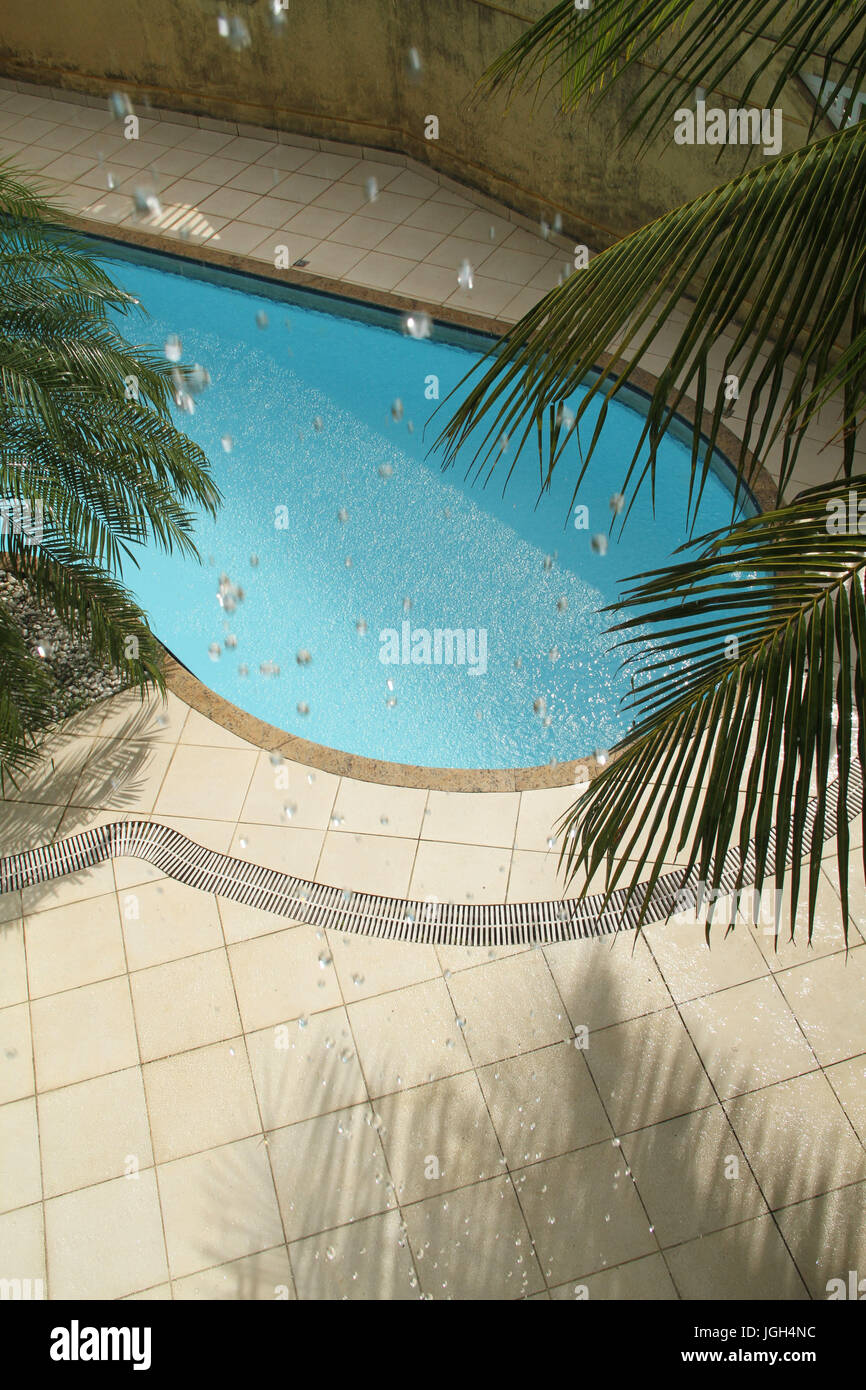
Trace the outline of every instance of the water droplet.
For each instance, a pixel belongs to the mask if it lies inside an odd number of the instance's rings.
[[[259,556],[256,554],[252,554],[249,558],[249,563],[252,568],[257,568],[259,564]]]
[[[342,523],[346,523],[349,518],[349,513],[345,507],[341,507],[338,511],[338,520]]]
[[[378,471],[379,475],[384,479],[390,478],[393,474],[393,466],[388,463],[384,463],[379,466]]]
[[[619,515],[624,508],[625,499],[622,493],[616,493],[611,496],[609,503],[610,509],[614,515]]]
[[[208,655],[212,661],[216,661],[220,659],[221,653],[221,648],[219,643],[214,642],[209,645],[208,650]]]
[[[310,708],[307,702],[301,701],[296,706],[298,714],[302,716],[307,716],[310,712]]]
[[[283,814],[287,820],[291,820],[297,812],[297,803],[289,802],[283,805]]]
[[[309,650],[300,648],[296,655],[296,663],[303,666],[309,665],[312,659]]]
[[[180,359],[182,352],[182,346],[181,339],[175,334],[169,334],[166,339],[164,346],[164,355],[171,363],[177,363]]]
[[[316,416],[313,421],[313,425],[315,430],[319,433],[323,428],[323,420],[321,416]]]
[[[414,311],[403,318],[403,326],[406,333],[411,337],[417,340],[430,338],[432,330],[432,319],[428,314],[422,311]]]
[[[266,311],[261,310],[256,313],[255,319],[258,329],[264,329],[268,327],[269,320]]]
[[[369,177],[365,183],[365,190],[368,202],[373,203],[378,199],[379,191],[378,181],[374,177]]]
[[[474,285],[474,276],[473,269],[469,261],[464,259],[461,263],[457,276],[458,284],[461,288],[468,291],[473,289]]]
[[[236,635],[232,634],[227,634],[224,640],[226,649],[233,650],[237,648],[238,642]]]
[[[600,748],[595,750],[594,755],[593,755],[597,764],[601,767],[606,766],[609,760],[609,754],[607,750]]]
[[[108,99],[109,108],[113,116],[118,119],[122,119],[129,115],[134,114],[134,109],[129,96],[124,92],[116,91],[111,93]]]
[[[591,547],[594,553],[602,556],[606,554],[608,549],[608,539],[603,533],[596,533],[591,538]]]
[[[368,625],[364,619],[358,619],[355,624],[357,633],[360,635],[366,635],[368,629]]]
[[[547,706],[546,699],[543,697],[537,697],[533,702],[533,710],[536,715],[543,716],[547,713]]]
[[[549,572],[552,570],[554,562],[554,557],[550,555],[545,555],[543,562],[543,568],[545,572]]]
[[[391,417],[395,422],[399,422],[403,416],[403,405],[401,399],[396,397],[391,406]]]
[[[557,601],[556,607],[558,612],[562,613],[566,611],[568,607],[568,601],[565,596],[561,596]]]

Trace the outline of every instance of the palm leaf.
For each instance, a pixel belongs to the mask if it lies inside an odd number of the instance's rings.
[[[530,438],[537,442],[540,487],[544,488],[567,449],[577,490],[598,444],[608,408],[646,352],[661,338],[667,362],[649,400],[643,433],[619,489],[655,480],[658,446],[681,403],[691,395],[697,406],[692,432],[693,504],[700,499],[726,408],[726,377],[737,377],[746,418],[737,465],[738,483],[750,477],[749,450],[759,455],[781,437],[780,492],[794,470],[810,408],[838,383],[840,351],[852,346],[851,329],[860,330],[866,302],[866,123],[844,130],[720,186],[622,239],[545,296],[463,380],[474,383],[439,435],[446,466],[471,442],[469,471],[489,476],[502,456],[502,436],[509,438],[512,470]],[[852,356],[846,362],[851,384],[845,445],[849,472],[863,403],[864,362]],[[555,425],[559,406],[588,381],[588,389],[576,406],[573,430]],[[611,367],[591,381],[594,366],[611,350]],[[672,351],[664,337],[674,322],[677,340]],[[588,438],[581,438],[580,425],[595,415]],[[701,416],[706,410],[712,421],[704,432]]]
[[[629,702],[638,720],[583,797],[564,817],[561,861],[570,880],[582,869],[589,879],[605,862],[608,894],[631,872],[626,898],[636,895],[647,864],[652,866],[647,890],[640,889],[641,913],[670,853],[678,854],[684,879],[695,871],[710,893],[718,892],[726,856],[735,853],[738,892],[751,871],[758,892],[772,870],[776,893],[781,893],[789,859],[791,932],[801,894],[801,867],[813,797],[814,822],[806,895],[810,940],[815,916],[823,840],[828,819],[836,839],[843,918],[847,939],[851,769],[856,765],[866,781],[866,753],[862,722],[866,660],[866,549],[848,510],[848,492],[829,484],[804,492],[789,506],[750,518],[683,548],[699,551],[687,560],[635,577],[614,612],[627,615],[611,631],[623,634],[624,666],[635,674],[635,692]],[[642,639],[626,634],[650,624],[655,648],[652,660],[629,650]],[[851,480],[866,495],[866,475]],[[835,797],[828,789],[836,773]],[[836,523],[844,505],[844,526]]]
[[[540,95],[550,73],[559,88],[562,108],[568,110],[624,73],[641,68],[628,134],[640,129],[644,146],[669,123],[671,111],[692,101],[696,89],[725,90],[735,85],[739,105],[746,105],[760,90],[762,107],[775,107],[789,82],[818,59],[821,63],[822,95],[815,105],[810,137],[819,119],[850,85],[856,92],[866,81],[866,4],[861,0],[799,0],[716,0],[701,6],[689,0],[596,0],[585,10],[575,9],[574,0],[560,0],[491,64],[481,81],[482,90],[509,92],[533,86]],[[842,121],[850,114],[852,96],[843,104]],[[739,79],[740,67],[748,65],[750,76]],[[757,39],[760,43],[760,62],[755,59]]]

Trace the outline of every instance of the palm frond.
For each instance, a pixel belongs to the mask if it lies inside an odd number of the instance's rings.
[[[737,103],[745,106],[760,89],[761,106],[775,107],[788,83],[819,58],[823,93],[816,103],[810,137],[820,117],[851,87],[854,93],[866,82],[866,4],[861,0],[815,0],[791,5],[788,0],[719,0],[697,5],[691,0],[593,0],[588,9],[577,9],[573,0],[560,0],[492,63],[482,79],[482,90],[512,92],[533,86],[541,94],[548,76],[559,87],[562,109],[572,109],[589,95],[600,91],[623,73],[641,68],[628,134],[640,129],[644,146],[669,122],[672,110],[692,102],[696,87],[719,91],[735,86]],[[842,121],[849,117],[853,95],[843,103]],[[749,77],[738,77],[746,59]]]
[[[862,323],[866,301],[866,123],[842,131],[722,185],[629,235],[573,273],[534,307],[463,381],[475,382],[439,435],[446,466],[468,445],[468,470],[489,476],[502,456],[501,438],[509,439],[512,470],[531,438],[537,442],[540,487],[544,488],[562,457],[571,460],[576,492],[599,441],[608,408],[646,352],[675,325],[676,345],[662,344],[667,361],[649,401],[644,429],[619,490],[655,480],[657,448],[681,403],[690,395],[697,405],[691,443],[695,485],[690,502],[699,501],[728,403],[728,378],[735,378],[746,418],[737,463],[738,483],[750,476],[748,453],[760,454],[781,438],[780,492],[792,474],[805,430],[804,402],[822,399],[838,377],[837,361]],[[849,461],[853,456],[866,372],[863,358],[847,362],[853,388],[845,443]],[[584,385],[587,390],[574,404],[574,427],[563,427],[557,412]],[[612,364],[592,381],[592,368],[610,351]],[[705,449],[701,415],[710,413]],[[583,419],[589,419],[588,438],[580,438]]]
[[[609,893],[630,873],[629,900],[651,864],[644,907],[667,859],[677,854],[684,878],[694,871],[710,893],[718,892],[725,858],[733,850],[738,864],[737,890],[744,885],[747,863],[760,893],[771,865],[777,894],[782,892],[788,858],[792,932],[801,891],[801,869],[811,797],[816,798],[807,897],[810,940],[814,920],[825,826],[835,832],[844,924],[848,916],[850,781],[855,764],[866,781],[863,717],[866,668],[866,552],[847,490],[831,483],[801,494],[790,506],[748,519],[683,549],[699,549],[692,558],[634,578],[612,612],[629,614],[611,630],[622,634],[651,625],[654,647],[652,660],[628,650],[639,638],[623,636],[624,666],[635,674],[635,693],[629,702],[638,720],[583,797],[564,817],[561,861],[569,878],[584,869],[588,880],[604,862]],[[866,475],[851,481],[866,499]],[[828,787],[837,776],[835,805]]]

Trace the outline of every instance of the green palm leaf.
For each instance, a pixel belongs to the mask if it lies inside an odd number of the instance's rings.
[[[695,89],[720,90],[736,85],[738,103],[746,105],[760,90],[762,107],[775,107],[788,83],[817,60],[821,63],[822,97],[815,107],[810,137],[819,118],[850,85],[855,91],[866,82],[866,4],[858,0],[721,0],[699,5],[690,0],[594,0],[586,10],[577,9],[573,0],[562,0],[530,27],[486,70],[481,89],[514,91],[533,85],[540,94],[549,73],[559,85],[562,108],[571,109],[589,94],[601,92],[614,78],[640,67],[641,74],[628,133],[640,129],[644,146],[669,123],[671,111],[692,101]],[[761,63],[754,65],[756,40],[761,39]],[[753,72],[744,80],[738,76],[745,61]],[[850,99],[842,111],[843,122],[850,111]]]
[[[206,457],[172,422],[171,406],[176,390],[170,365],[153,349],[133,347],[116,329],[112,315],[141,313],[137,300],[112,281],[76,240],[56,225],[59,214],[5,165],[0,165],[0,497],[43,510],[43,528],[38,544],[20,528],[2,537],[3,560],[25,581],[36,603],[52,609],[73,633],[87,635],[94,656],[120,671],[131,686],[163,688],[159,649],[142,610],[122,582],[123,562],[135,559],[135,547],[150,541],[197,559],[192,530],[197,510],[213,513],[221,500]],[[18,772],[33,756],[50,705],[49,684],[39,661],[26,649],[0,603],[0,777]]]
[[[606,863],[606,890],[611,893],[628,873],[627,898],[634,896],[649,863],[652,867],[643,904],[661,874],[667,856],[678,855],[684,877],[695,871],[710,892],[718,892],[725,859],[733,849],[738,863],[737,890],[746,882],[747,865],[760,892],[772,862],[775,890],[781,894],[787,860],[791,861],[789,894],[792,925],[801,893],[801,869],[811,798],[815,799],[807,894],[810,940],[816,907],[822,847],[828,815],[836,841],[844,924],[847,936],[851,770],[855,765],[866,782],[866,747],[862,722],[866,681],[866,550],[848,505],[848,492],[831,483],[802,494],[790,506],[746,520],[691,545],[700,552],[688,560],[637,577],[613,611],[627,615],[612,630],[623,634],[652,625],[655,651],[650,661],[627,650],[640,638],[623,636],[624,666],[634,672],[637,722],[585,794],[562,820],[565,837],[561,860],[569,878],[584,869],[588,878]],[[866,475],[850,481],[866,497]],[[834,799],[827,787],[837,777]]]
[[[448,464],[471,439],[471,469],[489,475],[502,455],[501,438],[509,437],[512,469],[530,438],[537,442],[540,486],[545,488],[558,461],[570,458],[576,491],[599,441],[608,406],[645,355],[683,313],[672,351],[664,340],[666,363],[650,398],[642,438],[625,470],[620,491],[655,478],[657,449],[676,411],[688,396],[698,405],[692,432],[692,462],[696,480],[691,502],[699,501],[726,408],[726,378],[736,377],[747,417],[737,464],[739,482],[750,477],[749,450],[759,455],[781,438],[780,492],[792,474],[812,408],[838,384],[840,351],[860,337],[866,299],[866,123],[844,130],[720,186],[622,239],[549,293],[467,377],[475,382],[438,437]],[[866,364],[852,353],[846,360],[849,390],[844,460],[850,472],[863,399]],[[575,429],[548,427],[560,404],[589,379],[594,367],[610,351],[609,371],[597,376],[576,409]],[[597,418],[588,438],[581,438],[581,421],[598,405]],[[704,445],[701,414],[712,416]]]

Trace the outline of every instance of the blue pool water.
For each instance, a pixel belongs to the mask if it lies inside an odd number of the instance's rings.
[[[444,473],[427,451],[450,406],[423,432],[438,402],[427,398],[435,376],[443,400],[480,356],[476,348],[423,340],[336,313],[275,300],[257,280],[211,283],[166,260],[166,269],[101,255],[102,263],[141,301],[151,317],[120,321],[129,340],[162,346],[173,333],[182,341],[182,362],[204,365],[212,378],[191,416],[177,411],[176,422],[207,451],[225,502],[215,521],[201,518],[196,537],[203,564],[149,549],[123,573],[164,644],[205,683],[234,704],[296,735],[354,754],[428,766],[505,768],[570,759],[613,744],[630,722],[619,703],[629,689],[599,610],[616,598],[623,577],[665,563],[686,534],[688,450],[670,438],[663,447],[654,515],[649,488],[643,489],[620,541],[612,536],[605,556],[592,552],[590,534],[610,531],[609,499],[623,479],[643,422],[638,412],[617,403],[609,411],[604,438],[577,500],[589,508],[589,530],[576,530],[569,512],[576,465],[560,462],[552,489],[539,503],[537,463],[527,450],[503,494],[504,466],[486,488],[464,482],[463,466]],[[708,482],[698,516],[703,532],[731,521],[731,493],[714,474]],[[245,592],[233,612],[220,605],[220,575]],[[438,665],[435,631],[459,631],[469,646],[440,637]],[[402,418],[391,416],[394,400],[402,401]]]

